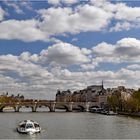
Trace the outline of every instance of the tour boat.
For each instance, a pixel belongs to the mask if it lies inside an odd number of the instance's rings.
[[[35,122],[37,121],[27,120],[23,120],[25,121],[20,122],[17,128],[17,130],[19,133],[32,134],[41,132],[41,128],[39,124],[40,123]]]

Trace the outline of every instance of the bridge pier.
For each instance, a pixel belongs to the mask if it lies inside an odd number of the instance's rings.
[[[13,108],[14,108],[15,112],[19,112],[20,106],[18,101]]]
[[[89,112],[89,105],[90,107],[89,102],[86,102],[85,105],[85,111],[88,112]]]
[[[15,106],[14,108],[15,112],[19,112],[20,107],[19,106]]]
[[[55,112],[55,110],[56,102],[52,102],[54,103],[51,103],[50,110],[50,112]]]
[[[4,105],[3,107],[2,103],[0,103],[0,112],[4,112],[3,111]]]
[[[3,108],[2,109],[1,107],[0,112],[3,112]]]
[[[32,112],[36,112],[36,108],[37,110],[36,105],[35,105],[33,106],[32,107]]]
[[[70,102],[68,106],[68,110],[66,111],[71,112],[73,111],[73,102]]]

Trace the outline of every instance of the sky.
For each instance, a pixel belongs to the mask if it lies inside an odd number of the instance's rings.
[[[83,89],[91,85],[100,85],[104,81],[105,88],[111,88],[119,86],[125,86],[128,88],[138,89],[140,84],[140,1],[112,0],[42,0],[35,1],[29,0],[1,0],[0,3],[0,90],[1,94],[4,92],[17,95],[19,93],[25,96],[25,98],[54,99],[57,90],[65,90],[69,89],[73,91]]]

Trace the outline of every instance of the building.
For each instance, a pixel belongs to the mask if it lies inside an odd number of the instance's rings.
[[[98,102],[99,104],[103,104],[107,103],[106,89],[105,91],[104,87],[102,82],[102,85],[93,85],[89,86],[86,88],[81,90],[75,91],[73,93],[69,90],[65,91],[62,91],[62,92],[58,90],[56,96],[56,101],[63,102]]]
[[[62,91],[58,90],[56,96],[56,101],[59,102],[71,102],[72,94],[73,93],[69,90],[60,92]]]
[[[106,92],[108,95],[112,95],[119,94],[119,96],[122,98],[120,99],[126,100],[131,97],[131,96],[135,90],[133,89],[126,88],[123,86],[119,86],[115,88],[108,88],[106,91]]]

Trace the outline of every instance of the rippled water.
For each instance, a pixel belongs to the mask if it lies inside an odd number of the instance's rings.
[[[115,139],[126,138],[133,139],[140,138],[140,119],[136,118],[127,117],[121,116],[108,116],[97,114],[82,112],[71,113],[61,112],[56,112],[52,113],[46,112],[38,113],[40,112],[34,113],[29,113],[25,112],[27,113],[0,113],[0,138],[3,139],[34,139],[79,139],[77,138],[84,139],[91,139],[95,138],[104,139]],[[31,135],[21,134],[17,133],[15,129],[19,121],[24,120],[26,119],[30,119],[35,120],[39,122],[43,130],[40,134]]]

